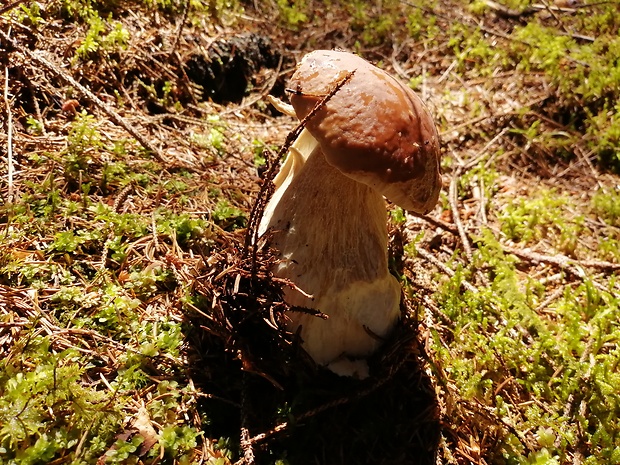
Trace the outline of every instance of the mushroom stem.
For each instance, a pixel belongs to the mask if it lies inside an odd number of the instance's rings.
[[[388,272],[387,231],[387,216],[384,198],[377,191],[344,175],[328,163],[320,147],[311,135],[305,130],[295,142],[276,180],[276,190],[266,209],[260,229],[261,235],[270,230],[270,244],[278,251],[280,259],[274,270],[275,275],[289,279],[309,297],[294,289],[285,289],[284,300],[290,305],[319,310],[330,318],[325,320],[300,312],[288,312],[288,329],[295,332],[299,330],[304,348],[315,361],[342,375],[364,377],[368,375],[366,362],[352,359],[367,357],[381,345],[381,338],[388,334],[399,318],[400,287],[397,280]]]

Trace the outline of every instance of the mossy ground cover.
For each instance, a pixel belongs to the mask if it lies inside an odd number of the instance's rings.
[[[619,13],[614,2],[422,1],[111,2],[54,0],[47,2],[17,2],[0,8],[1,119],[0,302],[0,462],[9,464],[74,463],[277,463],[620,464],[619,283],[620,245],[620,112]],[[439,206],[427,217],[414,217],[393,207],[390,226],[392,266],[405,288],[405,324],[372,362],[375,376],[365,383],[336,378],[309,364],[291,337],[278,328],[282,284],[269,275],[270,252],[249,247],[246,232],[256,226],[252,207],[294,121],[276,114],[264,100],[269,93],[281,97],[295,62],[308,50],[337,47],[355,51],[410,84],[425,100],[435,116],[443,141],[444,188]]]

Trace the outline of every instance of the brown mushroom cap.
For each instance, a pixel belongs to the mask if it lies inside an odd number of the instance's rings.
[[[436,203],[441,189],[439,137],[430,113],[415,93],[383,71],[357,56],[347,52],[320,50],[306,54],[292,77],[290,85],[294,92],[291,98],[291,102],[299,119],[303,119],[349,72],[355,72],[350,79],[307,123],[306,127],[319,143],[328,162],[350,178],[375,188],[390,200],[405,209],[423,213],[430,211]]]

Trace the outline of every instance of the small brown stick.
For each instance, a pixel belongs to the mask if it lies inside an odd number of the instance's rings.
[[[449,202],[451,207],[453,220],[457,228],[463,247],[466,256],[469,262],[471,262],[473,255],[472,249],[466,232],[460,217],[458,207],[457,186],[462,169],[462,166],[458,166],[453,174],[450,184],[449,191]]]
[[[181,35],[188,17],[188,15],[190,8],[190,0],[185,0],[183,13],[181,19],[174,41],[168,54],[168,58],[171,59],[173,54],[175,53],[177,47],[180,40]]]
[[[8,96],[8,88],[9,78],[8,67],[5,67],[5,76],[4,99],[7,112],[7,164],[8,188],[7,203],[11,204],[14,199],[14,169],[12,143],[12,113],[10,103]]]
[[[443,272],[452,278],[456,272],[447,266],[433,255],[424,249],[420,248],[417,248],[416,251],[421,257],[439,268]],[[477,289],[472,284],[465,280],[462,280],[462,286],[467,290],[476,293]]]
[[[257,198],[251,210],[250,217],[245,239],[244,250],[244,257],[247,257],[251,247],[252,261],[252,277],[256,272],[256,265],[258,236],[259,226],[262,219],[265,207],[274,190],[273,180],[276,175],[278,166],[278,162],[285,154],[304,128],[307,123],[351,78],[356,71],[350,71],[344,78],[340,80],[328,94],[323,97],[297,126],[294,130],[289,133],[286,138],[275,159],[269,162],[269,167],[267,171]]]
[[[41,132],[43,136],[47,136],[47,132],[45,126],[45,121],[42,114],[40,107],[39,102],[36,96],[35,90],[32,82],[30,78],[27,78],[27,85],[31,95],[33,104],[35,109],[35,112],[37,119],[41,124]]]
[[[620,270],[620,264],[605,261],[595,260],[575,260],[563,255],[559,255],[553,256],[539,253],[524,249],[518,249],[510,246],[502,245],[503,250],[520,258],[535,262],[552,264],[573,275],[580,278],[585,278],[585,272],[580,268],[591,268],[603,271],[616,271]]]
[[[464,169],[468,170],[472,168],[485,158],[490,147],[496,142],[500,139],[508,132],[509,128],[505,127],[499,132],[490,140],[485,145],[478,153],[474,158],[468,161],[465,165]],[[485,163],[485,168],[487,168],[495,157],[493,153]]]
[[[285,430],[289,427],[289,422],[284,422],[277,425],[273,428],[265,433],[261,433],[250,438],[249,440],[252,444],[256,444],[261,442],[279,432]]]
[[[590,158],[590,156],[595,152],[593,150],[587,153],[584,153],[582,148],[577,145],[573,148],[578,157],[584,161],[588,167],[590,171],[592,176],[596,181],[600,189],[605,189],[601,181],[597,171],[594,166]]]
[[[14,2],[9,4],[2,7],[0,7],[0,15],[2,15],[15,8],[21,4],[24,3],[30,0],[17,0]]]
[[[445,142],[446,136],[453,132],[454,132],[466,127],[475,125],[485,120],[507,116],[512,114],[516,112],[512,111],[501,114],[495,114],[485,115],[479,116],[469,120],[463,122],[451,127],[445,131],[441,132],[440,136]]]
[[[491,139],[474,158],[465,163],[455,154],[458,164],[452,176],[449,188],[449,202],[451,207],[453,219],[462,242],[464,251],[469,262],[471,262],[473,256],[472,249],[469,239],[461,220],[458,210],[458,182],[462,173],[469,170],[479,163],[486,155],[488,149],[508,131],[506,127]],[[482,204],[480,209],[484,209],[484,204]]]
[[[536,313],[541,313],[554,301],[558,298],[565,292],[565,288],[564,287],[560,287],[553,292],[535,308]]]
[[[513,109],[498,113],[483,115],[463,122],[451,127],[445,131],[440,133],[442,140],[446,140],[448,134],[469,126],[473,126],[483,121],[490,119],[497,119],[511,116],[520,115],[522,111],[538,104],[549,98],[549,94],[536,98],[523,104],[519,109],[515,110]]]
[[[458,229],[451,223],[446,222],[442,220],[426,215],[417,213],[412,211],[413,212],[407,212],[411,215],[421,219],[429,223],[434,226],[456,235],[458,234]]]
[[[148,151],[161,163],[170,164],[170,161],[165,159],[159,150],[154,146],[131,125],[124,120],[121,116],[87,88],[78,82],[71,76],[56,65],[39,55],[22,46],[15,40],[8,36],[4,31],[0,30],[0,36],[6,41],[15,49],[49,71],[51,72],[81,92],[83,96],[109,116],[114,123],[123,128],[131,135]]]
[[[189,14],[190,6],[190,0],[185,0],[184,8],[180,24],[173,43],[168,54],[168,61],[171,61],[174,57],[177,61],[179,65],[179,69],[181,73],[182,81],[194,105],[198,104],[192,88],[191,82],[186,72],[185,68],[177,50],[178,45]]]
[[[153,210],[151,214],[151,220],[152,238],[153,250],[156,252],[159,246],[159,243],[157,231],[157,225],[156,221],[155,210]],[[174,266],[173,269],[174,271]]]
[[[486,204],[487,203],[485,193],[485,185],[484,180],[481,176],[478,180],[479,200],[479,210],[481,222],[485,225],[487,225]]]

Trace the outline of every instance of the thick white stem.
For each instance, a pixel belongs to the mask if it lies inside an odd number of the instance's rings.
[[[311,298],[294,289],[285,289],[285,300],[291,305],[315,309],[330,316],[325,320],[299,312],[289,312],[289,329],[296,332],[301,325],[300,332],[304,348],[318,364],[326,365],[339,374],[365,376],[363,364],[351,363],[348,358],[366,357],[376,350],[381,342],[380,338],[387,335],[397,322],[399,315],[400,287],[397,281],[388,271],[386,211],[384,198],[374,190],[345,176],[327,163],[320,148],[307,139],[311,135],[305,134],[303,139],[305,150],[293,149],[276,182],[276,192],[267,207],[261,228],[262,234],[269,228],[271,236],[271,244],[279,253],[280,261],[274,270],[277,275],[291,280]]]

